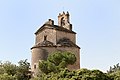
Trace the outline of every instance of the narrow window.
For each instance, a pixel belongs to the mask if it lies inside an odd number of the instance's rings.
[[[44,41],[47,40],[47,35],[44,36]]]
[[[36,69],[36,65],[34,65],[34,69]]]

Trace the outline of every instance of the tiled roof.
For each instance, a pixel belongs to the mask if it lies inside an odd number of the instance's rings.
[[[55,45],[51,42],[46,40],[40,43],[34,45],[31,49],[35,48],[44,47],[75,47],[80,48],[80,47],[73,43],[73,42],[66,38],[62,38],[64,39],[61,39],[58,41],[56,45]]]
[[[76,44],[71,41],[69,41],[71,40],[67,38],[63,38],[61,39],[56,43],[59,45],[64,46],[73,47],[78,46]]]
[[[43,29],[50,28],[48,29],[53,29],[65,32],[76,34],[75,32],[67,29],[63,27],[56,25],[44,24],[43,26],[38,29],[35,33],[36,34],[43,30]]]
[[[35,44],[33,47],[33,48],[36,47],[47,46],[51,47],[49,46],[54,46],[53,43],[47,40],[44,40],[43,42]]]

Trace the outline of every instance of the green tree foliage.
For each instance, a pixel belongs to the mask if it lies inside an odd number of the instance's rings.
[[[0,80],[17,80],[15,76],[9,75],[6,73],[2,74],[0,74]]]
[[[102,71],[98,70],[93,70],[83,69],[85,68],[76,70],[72,71],[71,71],[65,67],[70,64],[74,64],[74,63],[76,60],[75,56],[71,53],[67,52],[56,52],[53,54],[49,55],[48,59],[46,60],[48,61],[41,60],[43,61],[40,61],[39,67],[42,72],[42,74],[33,78],[31,78],[31,74],[29,70],[30,68],[30,63],[27,62],[27,60],[22,60],[18,62],[18,65],[12,64],[12,63],[8,61],[4,62],[5,63],[0,62],[0,80],[120,80],[120,68],[119,64],[115,65],[108,70],[107,73],[103,73]],[[74,60],[71,60],[72,59]]]
[[[10,75],[14,75],[16,71],[16,67],[17,69],[16,65],[12,64],[10,63],[12,62],[7,61],[3,63],[1,61],[0,64],[0,74],[8,73],[6,74]]]
[[[108,75],[110,78],[110,80],[120,80],[120,71],[115,71],[117,72],[109,73]]]
[[[52,53],[52,54],[48,56],[47,60],[53,63],[57,66],[62,62],[63,58],[63,56],[61,52],[56,52]]]
[[[19,66],[17,67],[16,76],[18,80],[29,80],[30,78],[30,70],[29,72],[30,67],[30,63],[27,62],[27,58],[26,60],[22,60],[18,62]]]
[[[110,80],[110,78],[104,73],[98,70],[92,70],[84,69],[80,69],[75,71],[71,71],[66,68],[62,70],[58,73],[53,73],[53,72],[46,74],[42,74],[41,76],[34,79],[32,80]]]
[[[106,72],[109,72],[107,74],[110,78],[112,80],[120,80],[120,68],[119,63],[117,64],[112,67],[110,65],[110,69]]]
[[[30,72],[29,71],[30,67],[30,63],[27,62],[27,60],[22,60],[18,62],[19,65],[18,66],[14,64],[12,64],[12,63],[8,61],[4,62],[5,63],[0,62],[0,80],[29,80],[30,78],[30,74],[29,76]]]
[[[69,64],[74,64],[76,60],[76,59],[75,55],[69,52],[55,52],[51,54],[50,54],[47,59],[47,61],[42,60],[41,62],[40,60],[39,67],[42,72],[42,74],[38,77],[33,78],[32,80],[110,80],[110,78],[104,73],[99,70],[95,70],[81,69],[75,71],[71,71],[66,68]]]
[[[117,72],[115,71],[120,71],[120,68],[119,63],[117,64],[112,67],[110,65],[110,69],[106,72],[110,73]]]
[[[59,66],[59,65],[64,64],[63,66],[60,67],[64,67],[64,68],[67,67],[67,65],[71,64],[71,65],[74,64],[76,62],[76,58],[74,54],[72,54],[71,52],[54,52],[54,53],[52,53],[51,55],[49,55],[47,59],[49,61],[55,64],[56,66]],[[65,63],[65,64],[64,63]]]
[[[41,60],[39,65],[40,71],[41,71],[46,74],[50,73],[51,72],[57,72],[57,67],[55,66],[56,65],[48,61]]]
[[[70,64],[74,64],[76,60],[76,59],[75,55],[69,52],[55,52],[51,54],[50,54],[47,59],[47,61],[41,60],[39,63],[39,67],[40,71],[41,71],[46,74],[51,73],[49,72],[54,72],[55,73],[60,71],[61,69],[66,67]]]

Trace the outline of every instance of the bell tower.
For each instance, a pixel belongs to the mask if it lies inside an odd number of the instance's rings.
[[[67,29],[71,31],[72,31],[72,24],[70,24],[70,22],[69,15],[70,17],[69,12],[65,13],[64,10],[62,14],[60,13],[59,12],[58,19],[58,25]]]

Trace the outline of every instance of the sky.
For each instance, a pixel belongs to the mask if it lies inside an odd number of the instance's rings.
[[[74,30],[77,34],[77,43],[81,48],[80,59],[81,57],[80,62],[81,68],[95,69],[99,69],[104,72],[109,69],[109,67],[118,63],[120,63],[120,4],[120,0],[0,0],[0,60],[5,61],[10,61],[13,63],[17,64],[17,62],[21,60],[28,59],[29,62],[31,62],[31,49],[30,49],[34,44],[35,40],[35,36],[34,34],[36,30],[46,22],[50,18],[54,20],[56,25],[57,25],[57,18],[58,14],[63,12],[63,11],[67,12],[67,10],[70,14],[70,22],[71,22],[73,26],[73,32]]]

